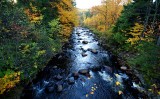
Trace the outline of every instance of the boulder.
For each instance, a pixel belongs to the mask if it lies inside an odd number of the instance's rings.
[[[90,51],[95,54],[99,53],[98,52],[97,50],[93,49]]]
[[[81,53],[82,56],[85,57],[88,55],[85,53]]]
[[[79,77],[79,73],[78,72],[74,72],[73,75],[74,78],[78,78]]]
[[[62,80],[63,77],[59,75],[58,75],[54,77],[56,78],[54,79],[58,80]]]
[[[121,66],[120,69],[123,70],[127,70],[127,67],[125,66]]]
[[[46,92],[51,93],[53,92],[55,87],[53,86],[49,86],[45,88]]]
[[[58,67],[57,66],[53,66],[53,69],[57,69]]]
[[[100,71],[101,69],[101,67],[100,66],[96,66],[90,69],[93,71]]]
[[[86,50],[90,51],[93,49],[89,48]]]
[[[76,33],[78,35],[81,33],[78,33],[80,32]]]
[[[78,71],[80,72],[79,73],[84,75],[89,74],[89,70],[87,69],[82,69]]]
[[[64,87],[60,84],[57,84],[57,92],[62,92],[63,88]]]
[[[88,41],[82,41],[83,44],[88,44]]]
[[[105,71],[113,73],[112,72],[112,68],[108,66],[104,66]]]
[[[45,89],[46,92],[49,93],[53,92],[55,88],[54,85],[54,84],[55,83],[52,82],[48,83]]]
[[[75,82],[74,77],[70,77],[68,80],[69,85],[70,84],[74,84]]]

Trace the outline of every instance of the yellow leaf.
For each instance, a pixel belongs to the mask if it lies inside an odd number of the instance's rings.
[[[19,75],[17,76],[20,76],[20,72],[16,73]]]
[[[148,89],[148,91],[152,91],[152,89]]]
[[[118,87],[121,83],[117,81],[116,84]]]
[[[88,94],[86,94],[86,97],[88,97]]]
[[[119,96],[120,95],[124,93],[122,91],[118,91]]]
[[[152,86],[156,88],[157,88],[156,84],[152,84],[154,85],[150,85]]]
[[[94,92],[90,92],[90,94],[94,94]]]
[[[160,91],[159,90],[158,95],[160,95]]]
[[[116,77],[120,76],[118,75],[120,74],[115,74]]]

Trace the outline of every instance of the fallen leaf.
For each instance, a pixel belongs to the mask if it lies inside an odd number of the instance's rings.
[[[148,91],[152,91],[152,89],[148,89]]]
[[[86,97],[88,97],[88,94],[86,94]]]
[[[153,86],[155,88],[157,88],[157,85],[156,84],[152,84],[154,85],[150,85]]]
[[[122,91],[118,91],[119,96],[120,95],[124,93]]]
[[[94,94],[94,92],[90,92],[90,94]]]
[[[116,77],[120,76],[118,75],[120,74],[115,74]]]
[[[117,87],[118,86],[121,84],[118,80],[116,83]]]
[[[160,95],[160,91],[159,90],[158,95]]]

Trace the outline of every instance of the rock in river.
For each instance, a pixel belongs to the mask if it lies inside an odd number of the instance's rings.
[[[60,84],[57,84],[57,92],[62,92],[63,88],[64,87]]]
[[[112,73],[113,71],[111,67],[109,66],[104,66],[105,71],[110,72]]]
[[[85,53],[81,53],[82,56],[85,57],[88,55]]]
[[[74,72],[73,75],[73,77],[77,79],[79,77],[79,73],[78,72]]]
[[[70,77],[68,80],[69,85],[70,84],[74,84],[75,82],[74,77]]]
[[[83,44],[88,44],[88,41],[82,41]]]
[[[53,69],[57,69],[58,67],[57,66],[53,66]]]
[[[93,49],[90,51],[95,54],[99,53],[98,52],[97,50]]]
[[[120,67],[121,70],[127,70],[127,67],[125,66]]]
[[[45,89],[46,92],[49,93],[53,92],[55,88],[54,85],[55,84],[51,82],[49,83],[48,84]]]
[[[45,91],[46,89],[46,92],[50,93],[54,91],[54,86],[49,86],[47,87],[46,87]]]
[[[101,70],[101,66],[94,66],[94,67],[90,69],[93,71],[100,71]]]
[[[84,75],[89,74],[89,70],[87,69],[82,69],[78,71],[80,72],[79,73]]]
[[[58,80],[62,80],[63,77],[59,75],[58,75],[54,77],[56,78],[54,79]]]

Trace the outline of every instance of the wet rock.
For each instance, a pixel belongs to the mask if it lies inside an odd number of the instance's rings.
[[[78,33],[80,32],[76,33],[78,35],[81,33]]]
[[[74,77],[70,77],[68,80],[69,85],[70,84],[74,84],[75,82]]]
[[[101,69],[101,67],[100,66],[96,66],[90,69],[93,71],[100,71]]]
[[[131,70],[126,70],[126,73],[130,76],[134,75],[133,74],[133,71]]]
[[[62,64],[62,61],[65,65],[65,63],[68,58],[69,57],[65,54],[67,53],[62,52],[64,53],[59,53],[55,55],[55,58],[52,58],[50,63],[49,61],[49,64],[53,64],[57,63],[58,64]]]
[[[53,69],[57,69],[58,67],[57,66],[53,66]]]
[[[99,53],[98,52],[97,50],[93,49],[90,51],[95,54]]]
[[[53,92],[55,87],[53,86],[50,86],[46,87],[45,91],[46,89],[46,92],[51,93]]]
[[[83,48],[80,49],[84,52],[83,53],[87,52],[88,51]]]
[[[127,67],[125,66],[120,67],[121,70],[127,70]]]
[[[89,70],[87,69],[82,69],[78,71],[80,72],[79,73],[84,75],[89,74]]]
[[[108,66],[104,66],[104,70],[107,71],[108,71],[112,73],[112,68]]]
[[[64,87],[60,84],[57,84],[57,92],[62,92],[63,88]]]
[[[88,41],[82,41],[83,44],[88,44]]]
[[[86,50],[90,51],[93,49],[89,48]]]
[[[33,87],[31,86],[28,86],[24,87],[24,88],[23,92],[28,93],[32,93],[33,91]]]
[[[85,53],[80,54],[84,57],[86,57],[88,55]]]
[[[73,77],[77,79],[79,77],[79,73],[78,72],[74,72],[73,75]]]
[[[54,79],[58,80],[62,80],[63,77],[59,75],[58,75],[54,77],[56,78]]]

